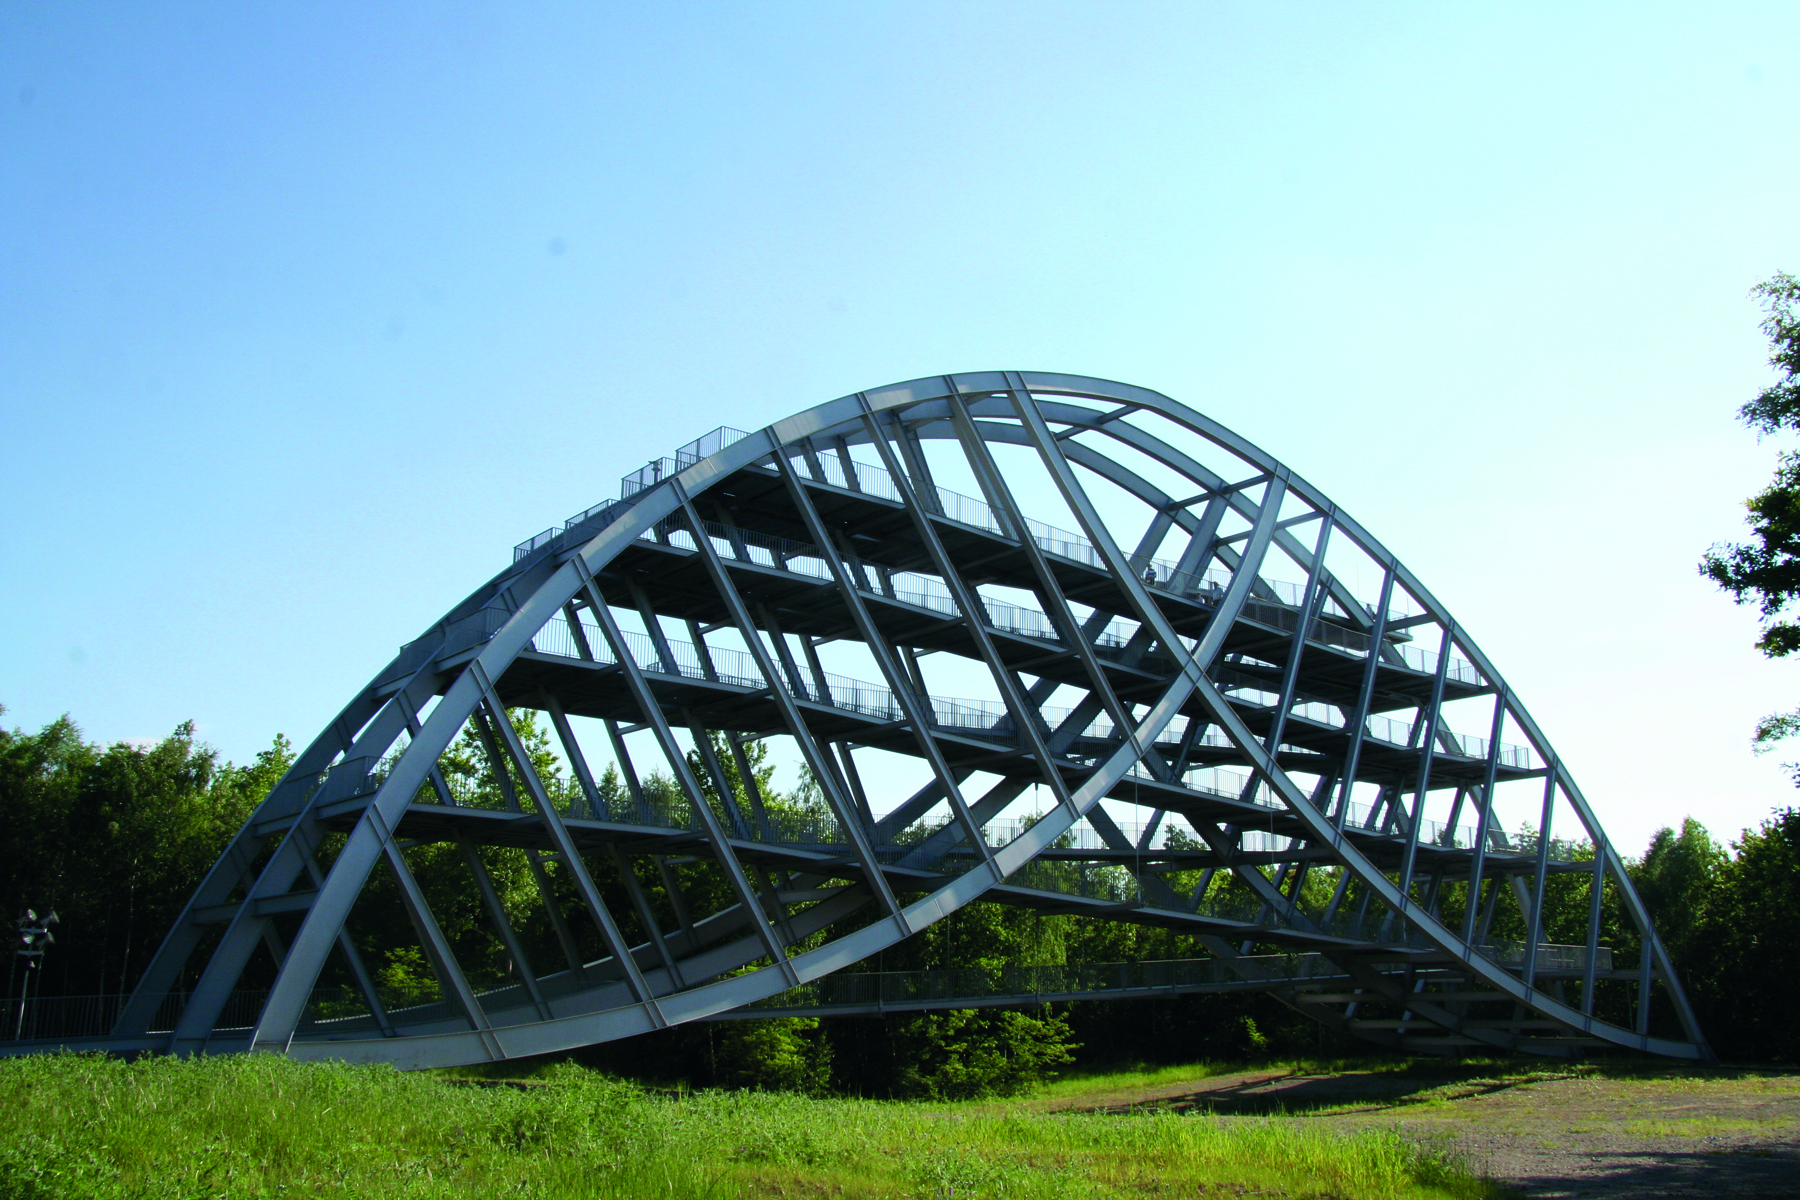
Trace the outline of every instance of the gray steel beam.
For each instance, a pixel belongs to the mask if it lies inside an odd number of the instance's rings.
[[[1443,633],[1431,695],[1427,708],[1415,722],[1415,733],[1421,746],[1421,758],[1415,790],[1415,802],[1409,817],[1406,843],[1399,878],[1399,887],[1402,893],[1408,892],[1411,886],[1421,826],[1424,818],[1438,738],[1437,734],[1443,701],[1448,666],[1453,645],[1454,626],[1445,626]]]
[[[677,959],[671,952],[663,935],[660,923],[639,880],[631,863],[615,844],[606,847],[608,857],[620,879],[641,925],[676,989],[683,989],[687,986]],[[692,948],[691,932],[688,942]]]
[[[1594,865],[1589,877],[1589,906],[1587,935],[1585,939],[1585,960],[1583,965],[1581,1010],[1586,1015],[1593,1015],[1598,945],[1601,923],[1605,860],[1603,838],[1595,847]]]
[[[787,976],[791,985],[798,982],[785,949],[760,906],[753,887],[730,846],[727,836],[707,802],[661,709],[632,656],[627,643],[589,575],[583,583],[590,606],[618,660],[646,723],[651,727],[664,754],[695,815],[706,832],[708,842],[743,910],[748,914],[772,962]]]
[[[1538,945],[1541,940],[1543,924],[1543,909],[1555,798],[1557,787],[1557,765],[1553,759],[1545,776],[1545,790],[1539,827],[1536,861],[1533,877],[1525,958],[1521,976],[1528,988],[1534,983]]]
[[[772,841],[773,833],[764,798],[740,736],[735,733],[727,733],[725,736],[741,781],[751,805],[753,815],[764,839]]]
[[[578,978],[586,974],[585,959],[555,891],[554,883],[545,866],[542,854],[536,850],[526,850],[525,855],[527,866],[571,972]],[[510,730],[510,717],[503,708],[496,707],[498,714],[490,724],[487,714],[479,704],[471,714],[470,723],[476,730],[494,778],[509,811],[523,815],[526,811],[518,796],[514,780],[491,725],[504,725]],[[483,704],[492,690],[484,677],[479,677],[483,688]]]
[[[579,743],[560,703],[553,694],[546,692],[540,694],[540,703],[549,714],[567,759],[578,783],[590,815],[595,819],[606,820],[610,817],[607,806],[600,794]]]
[[[608,720],[604,724],[621,774],[634,807],[638,820],[649,824],[650,816],[648,802],[633,762],[625,745],[623,736],[616,721]]]
[[[474,879],[488,917],[514,965],[518,969],[522,983],[542,1019],[549,1017],[550,1012],[536,974],[509,918],[478,849],[465,833],[459,831],[455,840]]]
[[[731,821],[734,835],[747,840],[753,837],[751,827],[738,802],[729,778],[718,759],[711,744],[711,730],[689,710],[683,709],[682,715],[703,765],[714,782],[720,805]]]
[[[835,553],[840,542],[832,538],[805,488],[777,444],[774,457],[788,496],[814,541],[825,554],[841,599],[904,715],[921,755],[931,768],[937,790],[950,805],[953,817],[961,827],[973,852],[983,857],[985,867],[991,870],[991,857],[980,827],[973,818],[960,786],[963,776],[953,772],[933,734],[933,719],[928,706],[929,696],[919,680],[915,692],[916,662],[911,676],[904,675],[888,641],[881,636],[840,553]],[[922,791],[915,802],[928,795]]]
[[[1487,847],[1492,826],[1492,810],[1506,713],[1509,699],[1508,692],[1503,688],[1496,693],[1483,781],[1477,797],[1477,825],[1470,865],[1467,902],[1462,931],[1462,942],[1473,943],[1475,939],[1475,923]]]
[[[1349,811],[1355,783],[1358,779],[1362,746],[1367,734],[1367,725],[1380,666],[1380,647],[1383,640],[1388,609],[1391,602],[1396,576],[1396,568],[1390,563],[1385,570],[1374,617],[1370,647],[1356,707],[1347,724],[1350,734],[1350,742],[1342,772],[1341,793],[1336,819],[1337,829],[1342,830]]]
[[[950,408],[964,455],[989,494],[989,499],[1019,540],[1052,623],[1067,647],[1076,654],[1090,688],[1121,735],[1132,726],[1131,716],[1118,699],[1066,599],[1011,492],[959,399],[953,396]]]

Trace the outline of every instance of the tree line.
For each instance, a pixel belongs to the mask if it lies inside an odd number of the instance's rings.
[[[293,759],[291,745],[280,736],[246,767],[224,762],[185,725],[153,745],[89,743],[67,716],[36,732],[0,730],[0,900],[12,914],[55,906],[62,919],[36,995],[114,994],[130,990],[206,869]],[[589,1050],[588,1060],[619,1072],[696,1084],[949,1097],[1013,1090],[1073,1062],[1147,1062],[1368,1053],[1375,1048],[1326,1029],[1264,995],[1231,994],[891,1015],[884,1018],[783,1018],[688,1025]],[[1726,846],[1695,820],[1659,832],[1628,870],[1670,949],[1707,1034],[1727,1060],[1800,1062],[1790,1002],[1800,971],[1800,811],[1786,808]],[[601,946],[555,920],[544,893],[573,908],[572,884],[558,864],[511,848],[409,847],[407,859],[474,984],[501,987],[516,975],[507,948],[494,935],[471,878],[471,852],[492,882],[529,962],[548,964],[567,954],[600,958]],[[857,968],[888,971],[1123,962],[1206,956],[1193,938],[1164,929],[976,902]],[[388,876],[376,873],[352,916],[351,930],[388,1003],[435,999],[437,987]],[[698,860],[678,865],[671,881],[645,863],[618,859],[589,865],[615,913],[632,910],[620,871],[636,869],[639,892],[666,910],[669,883],[700,905],[725,883]],[[472,729],[442,759],[461,802],[498,807],[501,787]],[[752,742],[745,758],[774,821],[817,820],[824,808],[813,784],[777,791],[766,747]],[[1546,893],[1545,940],[1575,941],[1589,913],[1581,874],[1552,875]],[[544,729],[523,710],[513,723],[553,789],[563,776]],[[652,775],[642,782],[646,804],[685,804],[672,780]],[[1622,914],[1608,911],[1603,941],[1634,957]],[[351,981],[329,971],[320,979],[322,1004]],[[720,754],[729,787],[744,788],[731,756]],[[1493,932],[1513,937],[1520,915],[1501,915]],[[617,802],[621,781],[608,770],[598,787]],[[19,994],[16,958],[7,995]]]

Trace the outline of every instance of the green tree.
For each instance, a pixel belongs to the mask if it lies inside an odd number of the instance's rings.
[[[1800,624],[1789,615],[1789,607],[1800,595],[1800,452],[1783,450],[1772,482],[1745,502],[1754,543],[1713,545],[1700,564],[1700,572],[1730,593],[1738,604],[1757,603],[1764,624],[1757,646],[1768,657],[1785,657],[1800,648]],[[1768,314],[1760,327],[1771,343],[1770,362],[1781,378],[1739,409],[1738,417],[1761,438],[1783,431],[1800,431],[1800,285],[1800,279],[1782,272],[1752,289]],[[1753,734],[1759,752],[1800,731],[1799,709],[1763,717]],[[1800,783],[1800,765],[1794,765],[1796,783]]]
[[[1662,940],[1680,968],[1696,962],[1696,949],[1712,919],[1712,908],[1724,876],[1731,866],[1731,858],[1701,823],[1691,817],[1684,820],[1680,834],[1667,827],[1657,830],[1643,859],[1630,870],[1632,881],[1645,905]]]

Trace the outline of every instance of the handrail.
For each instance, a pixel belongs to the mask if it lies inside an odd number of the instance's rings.
[[[674,457],[653,459],[645,466],[622,477],[619,499],[601,502],[571,517],[559,527],[553,526],[514,546],[514,562],[521,561],[565,533],[591,521],[603,522],[625,507],[635,496],[648,488],[749,435],[744,431],[726,426],[721,426],[676,449]]]
[[[768,686],[752,654],[735,648],[707,646],[705,662],[692,642],[665,641],[673,661],[664,661],[646,634],[622,630],[635,661],[644,672],[760,688]],[[817,677],[803,668],[798,677],[784,680],[784,688],[797,699],[826,705],[887,721],[903,720],[906,712],[887,686],[828,671]],[[945,730],[1016,740],[1011,715],[999,701],[931,696],[929,700],[934,725]],[[550,622],[534,636],[531,648],[539,653],[578,659],[583,657],[566,617]],[[1412,726],[1377,715],[1369,718],[1368,737],[1390,745],[1406,748]],[[579,616],[584,639],[598,661],[609,663],[616,661],[597,623],[584,613]],[[1097,715],[1077,735],[1084,741],[1116,742],[1121,735],[1109,718]],[[1486,739],[1443,734],[1468,758],[1486,757]],[[1075,710],[1046,704],[1038,709],[1048,730],[1057,730]],[[1173,743],[1184,737],[1190,717],[1178,713],[1161,737]],[[1209,726],[1196,741],[1200,745],[1223,749],[1231,744],[1219,729]],[[1502,746],[1502,762],[1512,766],[1528,766],[1528,752],[1522,747]],[[1266,789],[1258,789],[1252,800],[1278,809],[1283,806]],[[1427,839],[1435,843],[1444,831],[1437,826]],[[1218,770],[1196,767],[1189,773]]]

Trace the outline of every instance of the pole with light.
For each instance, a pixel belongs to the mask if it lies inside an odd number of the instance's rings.
[[[15,922],[22,948],[15,950],[18,957],[24,959],[25,974],[21,989],[15,1039],[22,1039],[29,993],[34,975],[41,974],[44,954],[50,944],[56,940],[48,927],[61,923],[54,909],[41,920],[34,909],[28,909],[26,915]]]

